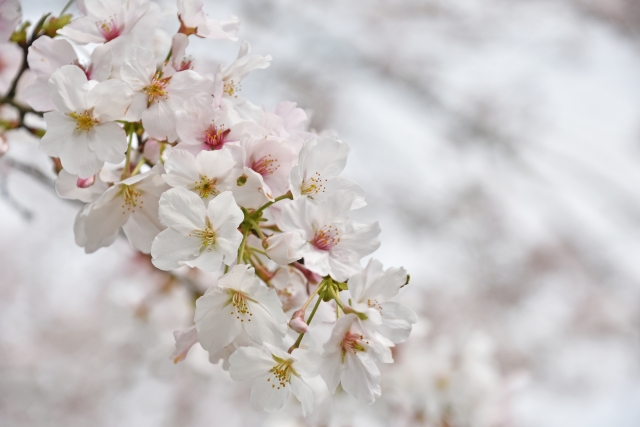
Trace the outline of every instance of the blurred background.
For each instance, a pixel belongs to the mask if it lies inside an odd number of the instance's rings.
[[[413,278],[401,298],[421,316],[411,340],[394,350],[396,363],[383,371],[383,397],[369,408],[342,395],[319,402],[313,415],[304,421],[293,408],[269,416],[250,409],[248,385],[234,382],[196,346],[183,363],[172,364],[173,331],[191,325],[192,295],[181,286],[171,286],[123,241],[89,256],[74,244],[72,226],[78,206],[58,198],[51,184],[50,163],[33,139],[14,143],[0,165],[0,426],[281,426],[580,427],[640,426],[640,4],[635,0],[222,0],[204,2],[210,16],[222,19],[233,13],[241,18],[240,38],[250,41],[253,53],[273,55],[272,67],[252,73],[243,83],[243,95],[270,108],[280,100],[291,100],[312,113],[311,127],[333,130],[353,147],[346,173],[366,188],[369,206],[356,213],[359,220],[381,221],[383,245],[376,255],[386,266],[405,265]],[[234,59],[238,45],[195,41],[189,51],[203,67]],[[66,1],[24,1],[24,16],[33,22],[45,12],[60,10]],[[42,175],[12,167],[7,158],[41,171]],[[166,28],[178,27],[171,15]],[[175,9],[172,1],[160,4]]]

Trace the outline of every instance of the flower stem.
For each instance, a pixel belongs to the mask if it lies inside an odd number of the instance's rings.
[[[276,198],[272,201],[270,201],[265,204],[258,209],[253,214],[256,218],[260,216],[259,214],[267,208],[272,205],[278,202],[279,201],[286,199],[293,199],[293,197],[290,191],[287,193]]]
[[[238,257],[237,262],[238,264],[242,263],[244,254],[244,250],[246,245],[247,236],[249,232],[249,228],[247,227],[243,227],[244,229],[243,234],[243,238],[240,245],[238,253]]]
[[[122,180],[130,176],[129,174],[130,164],[130,158],[132,145],[133,133],[132,131],[129,135],[128,147],[127,147],[125,164],[123,172],[121,176],[121,180]]]
[[[144,165],[146,161],[144,157],[140,159],[140,160],[134,169],[131,174],[131,176],[138,174],[142,166],[143,165]]]

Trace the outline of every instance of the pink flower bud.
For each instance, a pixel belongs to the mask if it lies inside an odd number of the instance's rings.
[[[297,310],[293,315],[289,323],[289,327],[296,332],[300,333],[304,333],[307,331],[308,327],[307,323],[304,320],[304,310]]]
[[[92,176],[88,178],[78,178],[77,181],[77,187],[80,188],[87,188],[93,185],[95,181],[95,175]]]

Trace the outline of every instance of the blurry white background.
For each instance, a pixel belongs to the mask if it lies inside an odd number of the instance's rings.
[[[421,316],[413,338],[395,353],[396,363],[384,373],[383,398],[370,408],[347,406],[338,396],[330,418],[328,407],[317,407],[315,416],[305,421],[290,412],[267,416],[250,408],[247,385],[232,382],[219,366],[210,365],[203,350],[195,347],[184,362],[172,364],[173,330],[189,326],[192,316],[190,294],[179,287],[166,288],[166,278],[155,272],[122,241],[88,256],[73,243],[72,223],[78,207],[58,198],[50,185],[0,162],[0,426],[131,426],[384,425],[556,427],[640,426],[640,7],[635,0],[223,0],[205,2],[205,9],[215,18],[236,14],[241,20],[240,38],[250,42],[255,53],[273,55],[272,67],[253,73],[243,84],[242,93],[269,107],[288,99],[313,112],[312,128],[335,130],[352,148],[347,174],[365,187],[370,205],[357,215],[381,222],[383,244],[376,256],[387,265],[404,265],[412,275],[403,299]],[[194,42],[189,49],[203,68],[234,59],[238,45]],[[33,140],[12,144],[8,157],[49,173],[50,165]],[[24,15],[33,22],[46,12],[61,10],[65,1],[24,1]]]

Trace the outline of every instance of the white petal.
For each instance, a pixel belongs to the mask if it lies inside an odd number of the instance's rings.
[[[91,108],[86,99],[88,92],[88,88],[86,87],[87,79],[85,73],[78,67],[74,65],[65,65],[51,75],[49,83],[51,97],[54,103],[59,110],[64,113],[75,112],[81,113]]]
[[[305,416],[309,414],[313,411],[314,403],[315,398],[312,390],[310,386],[301,378],[293,374],[290,379],[290,383],[291,389],[293,393],[300,402],[302,407],[302,415]]]
[[[201,242],[198,237],[185,235],[171,228],[168,228],[159,233],[153,241],[151,248],[152,262],[157,268],[167,271],[175,269],[181,266],[181,262],[188,261],[196,258],[200,253]]]
[[[253,347],[242,347],[234,352],[229,359],[230,366],[229,371],[230,377],[236,381],[242,381],[262,377],[264,376],[265,381],[271,370],[275,365],[275,360],[261,348]]]
[[[242,330],[240,322],[233,313],[233,309],[228,303],[229,299],[229,295],[227,291],[220,289],[212,289],[196,301],[195,318],[194,317],[200,343],[209,353],[215,353],[219,351],[239,336]]]
[[[254,408],[259,410],[263,410],[266,412],[274,412],[282,408],[282,407],[289,396],[290,388],[289,384],[282,386],[271,377],[271,381],[267,381],[267,377],[265,377],[254,380],[251,391],[251,403]]]
[[[173,187],[191,188],[200,181],[200,176],[197,169],[195,157],[190,153],[184,150],[172,150],[167,157],[164,165],[167,172],[163,177],[166,182]]]
[[[180,188],[174,188],[163,193],[159,203],[160,208],[159,211],[160,219],[166,226],[171,227],[183,233],[188,234],[195,230],[203,230],[205,227],[205,220],[206,212],[204,204],[198,196],[187,190]]]
[[[244,219],[244,215],[236,203],[231,192],[229,191],[225,191],[220,194],[214,199],[209,202],[207,209],[207,214],[211,222],[213,229],[217,231],[223,228],[237,228]]]
[[[88,142],[89,148],[93,151],[100,160],[112,163],[117,164],[125,160],[128,142],[127,144],[126,134],[123,128],[117,122],[109,122],[102,124],[97,124],[88,134],[89,137]]]
[[[65,144],[69,139],[73,138],[73,134],[76,127],[76,122],[69,116],[57,111],[54,111],[43,114],[47,125],[47,131],[40,141],[40,148],[44,153],[53,157],[59,157],[63,149]]]
[[[94,111],[95,117],[102,122],[109,121],[120,120],[124,118],[132,101],[132,93],[128,86],[123,81],[115,79],[111,79],[98,84],[91,90],[87,96],[89,104],[95,106]]]

